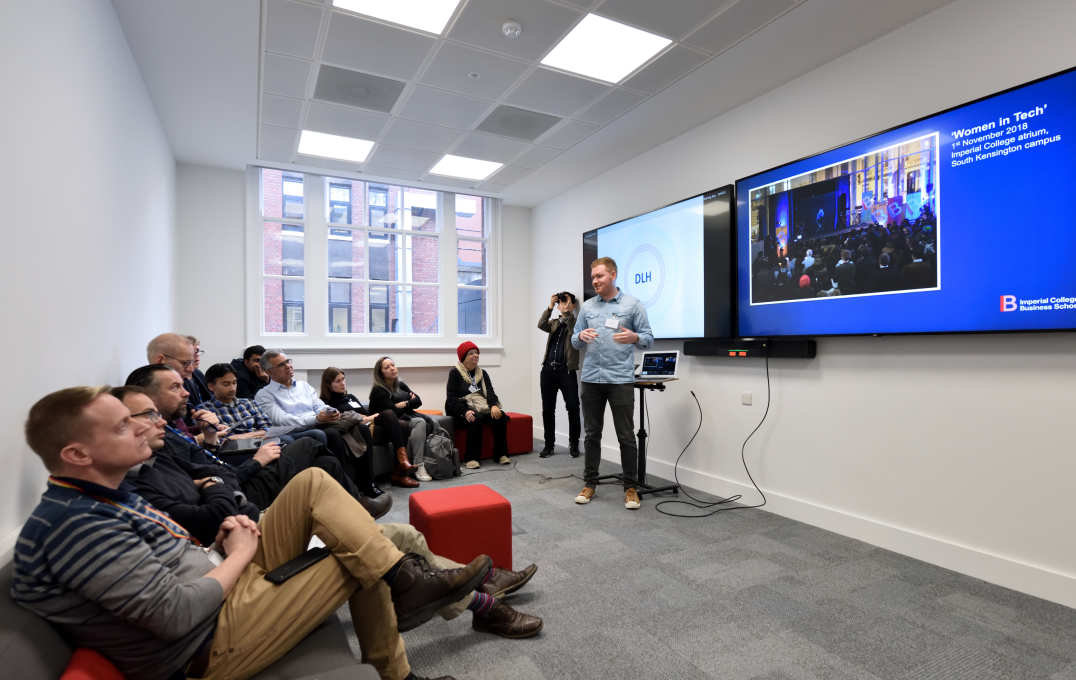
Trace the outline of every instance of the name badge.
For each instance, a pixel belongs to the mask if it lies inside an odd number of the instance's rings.
[[[358,408],[359,404],[354,400],[349,400],[349,405],[353,408]]]
[[[471,384],[468,389],[470,393],[474,393],[479,391],[479,390],[478,386]]]
[[[604,326],[611,329],[616,330],[620,325],[618,321],[615,317],[610,317],[605,320]]]

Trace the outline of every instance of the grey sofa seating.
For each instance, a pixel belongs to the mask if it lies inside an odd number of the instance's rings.
[[[22,680],[54,680],[60,676],[74,650],[57,630],[38,616],[16,604],[9,595],[13,572],[13,566],[9,558],[0,570],[0,587],[4,588],[0,596],[0,664],[5,676]],[[345,678],[361,680],[378,680],[378,674],[372,666],[362,664],[352,654],[348,641],[349,613],[345,605],[286,655],[256,676],[256,680],[289,680],[302,678],[328,680],[335,678]]]

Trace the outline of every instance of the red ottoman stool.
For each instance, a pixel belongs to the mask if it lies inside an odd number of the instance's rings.
[[[414,492],[409,497],[410,523],[424,534],[430,549],[437,554],[465,564],[481,553],[491,557],[495,566],[512,570],[512,545],[511,504],[507,499],[483,484],[475,484]]]
[[[526,414],[514,412],[505,412],[509,418],[507,429],[507,449],[509,455],[532,452],[533,447],[533,432],[532,417]],[[492,432],[489,427],[484,427],[482,451],[479,459],[488,459],[493,457],[493,445]],[[466,429],[457,427],[454,436],[454,443],[463,461],[467,447]]]

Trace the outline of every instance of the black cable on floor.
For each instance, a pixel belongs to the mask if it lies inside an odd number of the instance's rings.
[[[769,365],[769,355],[765,359],[767,397],[765,410],[759,422],[743,441],[741,448],[741,460],[746,473],[753,486],[762,498],[762,502],[754,505],[726,505],[742,498],[742,494],[737,494],[727,498],[718,497],[716,501],[708,501],[694,497],[681,488],[680,493],[688,497],[692,502],[673,499],[661,501],[654,506],[657,511],[668,516],[687,518],[699,518],[708,517],[723,511],[753,509],[763,507],[767,502],[765,495],[755,481],[746,462],[745,450],[748,443],[761,427],[767,418],[771,403],[771,385]],[[677,472],[680,460],[702,429],[703,412],[698,398],[692,389],[691,395],[695,399],[700,419],[698,428],[681,451],[674,463],[674,482],[680,487]],[[662,507],[670,504],[684,505],[697,509],[710,511],[696,514],[684,514],[663,510]]]

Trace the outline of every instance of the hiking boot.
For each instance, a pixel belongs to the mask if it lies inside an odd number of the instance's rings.
[[[412,629],[427,621],[443,606],[456,601],[475,589],[482,582],[492,565],[491,559],[485,555],[480,555],[463,568],[452,570],[439,570],[432,568],[423,556],[409,552],[400,562],[390,585],[391,594],[397,617],[398,630],[402,632]]]
[[[489,577],[480,587],[481,591],[499,599],[516,592],[532,578],[538,568],[534,563],[520,571],[514,571],[498,568],[492,568]]]
[[[475,615],[472,620],[472,626],[475,631],[487,632],[511,639],[527,638],[535,635],[541,630],[543,623],[541,618],[520,612],[512,608],[503,602],[497,601],[488,613],[483,616]]]
[[[575,503],[580,504],[588,504],[596,494],[596,488],[588,485],[584,487],[580,493],[575,498]]]
[[[641,504],[639,496],[635,488],[626,488],[624,496],[625,501],[624,505],[626,509],[639,509]]]

